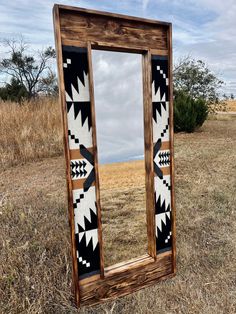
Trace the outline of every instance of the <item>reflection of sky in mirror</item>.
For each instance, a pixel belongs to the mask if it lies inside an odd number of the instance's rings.
[[[96,125],[97,129],[97,135],[98,155],[99,163],[104,163],[133,160],[138,159],[143,159],[144,149],[143,120],[143,103],[142,80],[142,56],[137,54],[102,51],[92,51],[93,63],[93,68],[95,95]]]

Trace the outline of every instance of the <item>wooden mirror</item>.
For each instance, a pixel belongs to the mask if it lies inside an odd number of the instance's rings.
[[[58,67],[59,82],[63,121],[65,154],[67,167],[68,204],[71,235],[73,267],[73,278],[76,302],[78,306],[96,304],[134,291],[175,274],[176,270],[175,235],[175,221],[173,169],[173,107],[172,84],[172,53],[171,24],[157,21],[59,5],[54,5],[54,22]],[[107,121],[106,132],[112,137],[113,126],[109,128],[109,123],[117,123],[121,129],[132,122],[120,119],[115,114],[104,120],[96,119],[104,108],[99,106],[99,92],[102,87],[97,86],[96,71],[94,67],[93,53],[99,50],[117,52],[137,55],[142,61],[142,84],[141,117],[140,132],[143,124],[143,152],[134,154],[123,150],[117,150],[112,157],[102,148],[100,137]],[[112,214],[110,199],[104,206],[103,199],[103,187],[107,185],[105,192],[108,193],[109,181],[114,183],[114,168],[110,165],[103,171],[102,159],[113,161],[125,162],[131,156],[142,155],[143,175],[143,190],[142,195],[145,202],[146,219],[140,218],[138,211],[139,203],[134,201],[132,205],[134,213],[132,219],[133,223],[143,222],[141,238],[146,238],[147,242],[140,246],[148,253],[126,260],[123,256],[104,265],[104,248],[110,245],[110,250],[115,244],[111,241],[112,232],[107,236],[108,240],[103,241],[103,225],[110,227],[112,223],[110,214]],[[125,206],[133,193],[130,185],[121,182],[112,197],[117,202],[120,193],[126,189],[128,198],[122,200]],[[134,169],[130,172],[129,179],[137,185],[138,179],[137,160]],[[117,100],[112,92],[113,97],[110,101],[110,108],[114,109]],[[103,211],[106,207],[108,212],[103,221]],[[116,209],[116,219],[121,218],[119,214]],[[126,63],[121,61],[120,68]],[[127,210],[123,209],[124,217]],[[129,105],[128,117],[131,110]],[[99,184],[101,179],[101,190]]]

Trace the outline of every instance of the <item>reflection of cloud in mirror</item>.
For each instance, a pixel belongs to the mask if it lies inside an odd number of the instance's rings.
[[[142,56],[137,54],[101,51],[92,51],[93,63],[93,69],[95,93],[96,124],[97,128],[98,156],[100,163],[104,163],[120,161],[143,159],[144,149],[143,122],[143,104],[142,81]]]

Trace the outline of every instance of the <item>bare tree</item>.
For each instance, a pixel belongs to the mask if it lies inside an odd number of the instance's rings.
[[[48,83],[50,82],[46,78],[51,79],[51,82],[56,83],[52,79],[52,71],[49,63],[52,58],[55,58],[55,51],[52,47],[48,47],[45,49],[36,53],[29,52],[29,48],[23,39],[18,40],[4,40],[3,45],[9,49],[6,53],[7,57],[0,60],[0,73],[5,74],[12,79],[24,86],[27,92],[29,98],[34,97],[39,91],[43,89],[43,79]]]

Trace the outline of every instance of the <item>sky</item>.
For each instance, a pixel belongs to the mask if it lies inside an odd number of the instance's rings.
[[[57,3],[130,15],[155,19],[173,23],[173,52],[174,62],[187,55],[205,61],[209,68],[225,81],[224,92],[228,95],[236,93],[236,0],[125,0],[113,1],[109,0],[91,1],[58,1]],[[139,60],[123,54],[118,55],[101,53],[93,56],[95,64],[95,93],[97,104],[96,111],[98,118],[98,130],[105,130],[98,134],[99,140],[103,146],[102,152],[109,151],[109,147],[118,153],[119,151],[127,153],[127,158],[143,155],[143,144],[140,140],[141,134],[134,128],[129,130],[130,121],[125,108],[130,108],[130,101],[136,104],[136,108],[140,114],[134,119],[141,122],[142,112],[137,109],[142,105],[136,100],[141,98],[137,91],[139,87],[133,88],[127,83],[133,81],[132,77],[136,77],[136,83],[138,87]],[[0,0],[0,40],[7,38],[15,38],[22,35],[29,44],[35,49],[41,49],[50,45],[54,47],[54,38],[52,18],[52,9],[54,2],[50,0],[22,0],[6,1]],[[127,119],[125,132],[119,131],[115,124],[117,113],[113,105],[113,111],[104,109],[109,103],[114,102],[114,90],[111,85],[116,84],[119,95],[120,105],[123,98],[122,111],[120,107],[120,119]],[[112,74],[112,84],[110,80],[110,86],[104,89],[104,77]],[[130,143],[130,137],[126,134],[136,134],[133,138],[139,147],[138,152]],[[117,138],[118,147],[109,146],[113,139]],[[4,54],[4,49],[0,48],[0,59]],[[128,76],[130,80],[126,80],[126,89],[122,83]],[[125,151],[121,150],[126,146],[131,147]],[[105,128],[99,126],[105,125],[110,121]],[[110,128],[108,133],[107,128]]]
[[[173,37],[174,59],[176,61],[183,56],[190,55],[195,58],[204,60],[212,70],[222,77],[227,84],[225,88],[226,94],[231,92],[236,93],[236,1],[234,0],[128,0],[122,0],[116,1],[106,0],[94,1],[96,0],[66,1],[58,1],[58,3],[125,14],[168,21],[173,23]],[[47,0],[22,0],[6,1],[0,0],[0,39],[16,37],[21,34],[36,48],[40,48],[43,46],[54,45],[54,38],[52,20],[52,8],[55,1]]]
[[[120,161],[127,161],[135,159],[142,159],[144,154],[143,108],[142,81],[142,56],[137,54],[102,51],[92,51],[95,100],[96,123],[98,154],[98,161],[101,163]]]

